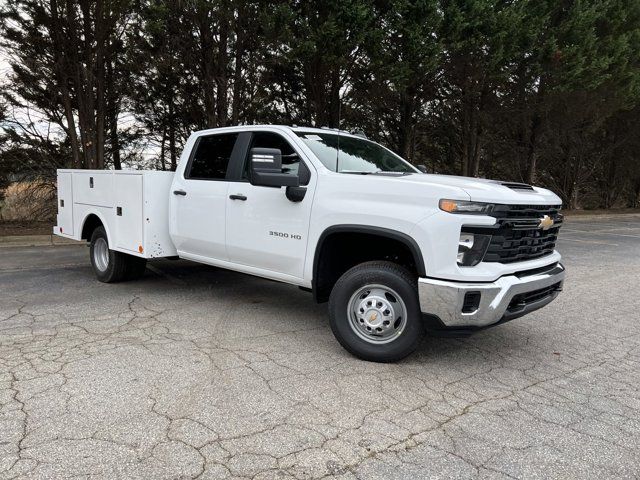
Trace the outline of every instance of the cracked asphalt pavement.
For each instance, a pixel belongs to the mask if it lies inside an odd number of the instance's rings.
[[[294,287],[182,261],[155,262],[141,281],[109,285],[94,280],[85,246],[0,247],[0,478],[245,478],[270,479],[334,477],[344,479],[495,478],[639,478],[640,470],[640,215],[570,218],[562,229],[559,247],[569,272],[564,291],[554,303],[528,316],[464,339],[426,338],[416,354],[397,364],[381,365],[357,360],[344,351],[331,335],[325,305],[315,305],[310,295]]]

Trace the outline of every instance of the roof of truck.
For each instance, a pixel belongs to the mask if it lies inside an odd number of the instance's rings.
[[[237,130],[246,130],[258,127],[262,127],[285,128],[297,132],[303,131],[306,132],[331,133],[340,133],[340,134],[356,136],[353,132],[334,128],[291,125],[265,124],[253,124],[251,125],[241,125],[200,130],[193,132],[196,133],[207,133],[219,130],[226,130],[230,131]]]

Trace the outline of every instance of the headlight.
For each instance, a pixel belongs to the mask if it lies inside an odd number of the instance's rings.
[[[468,233],[460,233],[457,260],[457,264],[460,266],[475,266],[482,260],[489,244],[491,236],[487,235]]]
[[[439,200],[439,207],[440,209],[449,213],[478,214],[485,214],[493,211],[495,205],[490,203],[444,199]]]

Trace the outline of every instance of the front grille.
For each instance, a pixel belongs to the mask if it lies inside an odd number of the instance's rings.
[[[560,226],[556,226],[546,231],[538,229],[517,230],[509,228],[502,228],[494,232],[492,238],[485,255],[483,261],[488,262],[510,263],[531,260],[543,257],[550,254],[554,251]]]
[[[489,233],[492,237],[483,259],[484,262],[514,263],[541,258],[550,254],[554,251],[559,231],[564,217],[559,213],[560,205],[496,205],[495,209],[489,214],[498,220],[493,227],[464,227],[463,230],[472,233]],[[539,228],[540,220],[546,215],[554,220],[554,225],[547,230]]]
[[[557,292],[561,291],[562,282],[559,282],[550,286],[533,291],[515,295],[509,304],[507,311],[514,312],[523,309],[528,305],[553,295]]]
[[[500,204],[495,206],[493,210],[489,215],[501,219],[507,219],[514,222],[536,219],[538,219],[546,214],[552,217],[558,216],[560,211],[561,205],[506,205]]]

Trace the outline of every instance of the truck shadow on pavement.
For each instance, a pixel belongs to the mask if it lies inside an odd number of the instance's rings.
[[[136,281],[140,286],[153,284],[153,290],[173,294],[184,290],[204,296],[210,308],[222,302],[228,310],[227,322],[234,323],[237,328],[244,326],[251,329],[257,316],[263,324],[258,330],[272,329],[276,331],[309,330],[306,339],[309,350],[319,349],[329,349],[332,354],[354,358],[340,347],[332,335],[328,321],[327,303],[316,304],[311,293],[300,290],[295,286],[183,260],[172,261],[162,260],[149,263],[144,279]],[[530,345],[543,342],[538,331],[516,321],[469,336],[445,337],[427,334],[414,354],[397,364],[447,363],[451,368],[458,362],[503,360],[505,355],[515,354]]]

